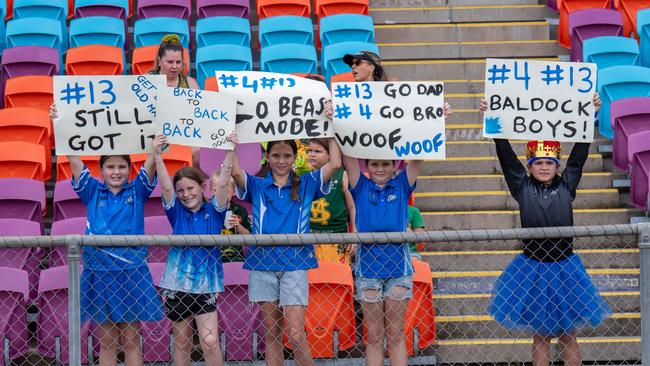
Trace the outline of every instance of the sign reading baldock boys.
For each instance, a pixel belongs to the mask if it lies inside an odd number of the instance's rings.
[[[583,142],[593,142],[594,128],[594,113],[593,96],[596,91],[596,64],[499,59],[486,59],[485,96],[489,107],[484,118],[483,136],[487,138],[502,138],[528,140],[549,140]]]

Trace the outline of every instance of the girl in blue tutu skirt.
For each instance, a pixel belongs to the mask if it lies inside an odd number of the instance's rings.
[[[534,333],[533,339],[532,358],[534,366],[548,365],[551,338],[557,337],[561,346],[564,364],[568,366],[580,365],[581,359],[575,331],[582,325],[597,326],[611,314],[611,310],[591,281],[579,256],[573,253],[572,239],[545,239],[541,240],[525,240],[523,253],[516,256],[496,281],[489,310],[494,319],[509,329],[525,330]],[[560,142],[554,141],[531,141],[527,144],[526,155],[528,170],[520,163],[508,140],[494,139],[497,153],[510,193],[519,204],[522,227],[542,227],[573,226],[572,204],[581,178],[583,167],[588,157],[589,143],[575,143],[562,175],[557,175],[561,156]],[[597,93],[593,100],[596,110],[600,109],[601,102]],[[487,101],[481,100],[481,111],[487,110]]]

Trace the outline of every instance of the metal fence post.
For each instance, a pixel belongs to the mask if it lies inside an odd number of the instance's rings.
[[[638,233],[640,253],[640,293],[641,315],[641,333],[642,363],[643,366],[650,366],[650,223],[640,223],[638,229]]]
[[[69,365],[81,365],[81,353],[80,330],[81,326],[80,313],[80,253],[81,235],[68,235],[65,239],[67,250],[67,259],[69,272],[68,279],[68,306],[69,328]]]

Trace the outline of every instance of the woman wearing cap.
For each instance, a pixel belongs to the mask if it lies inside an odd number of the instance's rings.
[[[534,332],[532,354],[533,366],[549,365],[549,352],[551,339],[557,336],[563,349],[562,354],[565,366],[581,365],[581,358],[575,330],[582,324],[598,325],[611,314],[611,310],[591,281],[578,255],[573,252],[572,239],[523,240],[523,253],[516,256],[495,283],[493,295],[489,310],[491,315],[500,323],[509,328]],[[557,175],[561,159],[561,144],[556,141],[530,141],[526,146],[527,170],[519,161],[508,140],[495,138],[496,150],[510,193],[519,204],[522,227],[542,227],[573,226],[572,203],[576,196],[576,192],[589,151],[590,143],[575,143],[562,174]],[[597,111],[602,102],[596,93],[593,100]],[[487,109],[487,102],[482,99],[480,108],[484,113]]]
[[[407,362],[407,355],[404,330],[405,316],[407,304],[412,295],[412,276],[414,271],[408,244],[381,244],[363,245],[358,248],[356,254],[355,281],[357,298],[360,302],[367,331],[365,356],[367,366],[379,366],[384,364],[384,339],[386,336],[390,357],[390,363],[394,366],[405,366]],[[412,160],[401,173],[397,174],[396,163],[392,160],[366,160],[369,177],[362,175],[357,158],[344,156],[345,169],[348,176],[350,189],[356,209],[355,221],[358,232],[406,232],[408,227],[408,200],[415,187],[416,180],[423,164],[423,160]],[[351,66],[354,81],[359,82],[387,81],[388,77],[379,57],[374,52],[362,51],[357,53],[344,55],[343,61]],[[445,117],[451,116],[451,107],[445,102],[444,109]],[[328,113],[331,113],[331,104],[328,104]]]

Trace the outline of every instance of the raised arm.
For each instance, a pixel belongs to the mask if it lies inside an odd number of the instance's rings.
[[[237,149],[235,146],[232,162],[232,168],[230,173],[234,180],[237,186],[241,189],[245,189],[246,181],[246,174],[240,167],[238,163]]]
[[[356,209],[353,198],[348,188],[349,180],[346,172],[344,172],[342,178],[342,189],[344,196],[346,206],[348,213],[348,220],[351,225],[352,232],[356,232]]]
[[[359,180],[361,172],[360,169],[359,164],[357,159],[343,154],[343,162],[345,170],[349,180],[349,187],[355,188]]]
[[[337,170],[341,168],[342,164],[341,159],[341,152],[339,147],[334,138],[328,138],[329,149],[329,153],[330,157],[328,162],[321,168],[321,177],[323,182],[328,181],[331,177]]]
[[[421,171],[424,161],[422,160],[413,160],[409,161],[406,167],[406,172],[409,184],[412,186],[416,181]]]
[[[230,176],[234,166],[233,163],[236,157],[236,148],[238,144],[237,134],[233,132],[229,136],[229,140],[235,145],[233,150],[227,150],[225,155],[217,182],[215,196],[218,206],[223,207],[227,205],[229,197]]]
[[[173,185],[162,156],[162,149],[167,143],[167,138],[161,134],[155,137],[153,141],[154,151],[154,155],[153,153],[155,167],[163,198],[166,203],[172,202],[174,193],[175,194]]]

